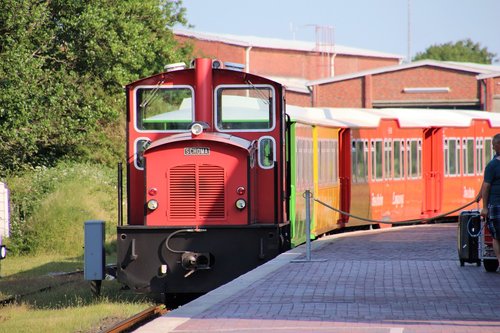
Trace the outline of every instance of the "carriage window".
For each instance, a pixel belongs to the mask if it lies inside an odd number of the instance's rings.
[[[460,156],[459,152],[460,146],[460,141],[457,139],[451,138],[446,140],[445,138],[444,143],[445,175],[459,175],[460,172],[459,167],[460,166],[459,161]]]
[[[490,138],[486,138],[484,141],[485,160],[485,164],[487,164],[492,159],[494,155],[492,143],[492,139]]]
[[[366,182],[368,176],[368,172],[367,163],[368,157],[367,140],[353,140],[352,143],[351,159],[353,174],[353,181],[359,183]]]
[[[392,167],[391,163],[392,157],[392,141],[388,140],[384,140],[384,178],[387,179],[391,179],[392,177],[391,167]]]
[[[484,163],[483,158],[483,151],[484,153],[483,146],[483,139],[481,138],[477,138],[476,141],[476,174],[481,175],[483,172],[483,167]]]
[[[404,162],[403,155],[403,146],[402,141],[396,140],[394,140],[394,179],[399,179],[403,178],[403,160]]]
[[[473,175],[474,173],[474,151],[473,140],[472,138],[470,139],[463,139],[463,171],[465,175]]]
[[[422,157],[421,140],[411,140],[409,143],[409,148],[408,146],[409,152],[408,157],[409,173],[410,171],[409,176],[412,178],[417,178],[421,176],[421,161]]]
[[[336,140],[332,140],[334,141],[330,141],[331,148],[331,152],[329,153],[332,157],[332,162],[331,160],[332,165],[330,179],[331,177],[332,183],[337,184],[338,182],[338,155],[339,157],[338,150],[338,141]]]
[[[337,158],[338,154],[338,140],[318,140],[318,169],[318,180],[320,184],[325,185],[336,184],[338,181],[338,162]]]
[[[372,179],[374,180],[378,180],[382,179],[383,168],[382,167],[382,159],[383,153],[382,146],[382,142],[381,140],[371,141],[371,153],[372,165],[371,163],[372,169]]]
[[[297,140],[296,152],[297,160],[297,190],[304,189],[313,186],[313,167],[312,144],[312,140],[308,138],[304,138],[298,137]]]
[[[328,157],[326,153],[326,141],[324,140],[318,140],[318,149],[317,147],[318,153],[318,182],[321,186],[322,185],[327,182],[326,181],[326,172],[329,165],[328,161]]]
[[[297,185],[297,189],[300,189],[304,187],[304,167],[305,169],[304,162],[304,140],[300,138],[297,138],[296,147],[296,163],[297,167],[296,174]]]
[[[304,153],[305,162],[304,160],[305,169],[306,173],[305,174],[305,183],[306,187],[312,187],[314,183],[313,159],[313,143],[312,139],[308,138],[306,140],[305,138]]]
[[[136,90],[136,125],[139,130],[170,131],[187,131],[193,120],[193,90],[189,87],[166,87],[154,86],[152,87],[141,87]]]
[[[260,137],[258,145],[259,152],[258,157],[259,166],[264,169],[269,169],[274,167],[275,157],[275,143],[274,138],[270,137]]]
[[[216,109],[216,128],[222,131],[260,131],[264,130],[268,131],[274,128],[275,105],[274,90],[271,86],[265,85],[251,85],[249,86],[221,86],[216,91],[215,105]]]

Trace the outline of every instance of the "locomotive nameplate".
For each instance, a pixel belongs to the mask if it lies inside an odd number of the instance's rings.
[[[206,155],[210,155],[210,148],[204,147],[187,147],[189,148],[184,148],[184,155],[187,156],[193,156]]]

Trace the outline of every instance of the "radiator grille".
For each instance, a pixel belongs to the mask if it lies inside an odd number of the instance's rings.
[[[225,214],[224,169],[220,166],[204,164],[203,165],[187,164],[188,165],[177,166],[170,169],[170,197],[169,212],[170,218],[181,219],[207,219],[224,218]]]
[[[173,167],[170,171],[170,218],[196,218],[196,213],[195,209],[196,205],[196,168],[195,164],[190,164]]]

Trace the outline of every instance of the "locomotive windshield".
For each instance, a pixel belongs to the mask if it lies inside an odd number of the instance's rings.
[[[271,86],[257,85],[252,85],[248,86],[222,86],[217,89],[216,94],[216,125],[219,130],[224,131],[244,130],[245,131],[268,131],[273,129],[275,124],[274,119],[275,108],[274,101],[274,90]]]
[[[139,130],[188,130],[189,125],[193,120],[193,93],[191,88],[187,87],[162,87],[154,86],[152,87],[142,87],[137,89],[136,94],[136,125]]]

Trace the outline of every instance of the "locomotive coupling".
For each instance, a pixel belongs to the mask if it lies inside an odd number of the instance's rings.
[[[210,253],[200,253],[190,252],[186,252],[182,254],[181,260],[181,264],[183,268],[190,271],[204,269],[210,269],[212,262]]]

